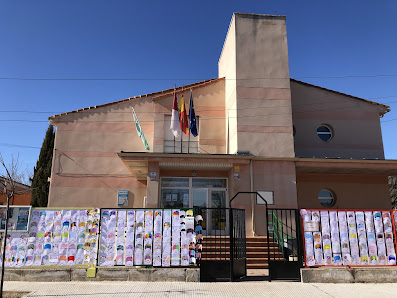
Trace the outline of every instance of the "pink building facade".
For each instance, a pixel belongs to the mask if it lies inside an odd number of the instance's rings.
[[[173,88],[49,117],[56,128],[56,132],[48,207],[118,207],[118,190],[128,191],[127,207],[232,207],[245,209],[247,235],[265,235],[265,206],[252,194],[239,195],[230,205],[230,199],[238,192],[258,191],[268,200],[269,206],[276,208],[365,208],[391,209],[387,177],[397,174],[397,161],[385,160],[379,119],[390,109],[384,105],[291,79],[289,75],[286,17],[235,13],[232,18],[218,65],[219,77],[184,86],[184,96],[187,108],[192,89],[198,125],[199,136],[174,140],[169,127],[173,98]],[[146,150],[136,130],[131,111],[133,107],[136,112],[151,150]],[[219,230],[226,229],[223,224],[208,221],[208,229]],[[175,90],[180,101],[182,89],[181,85]]]

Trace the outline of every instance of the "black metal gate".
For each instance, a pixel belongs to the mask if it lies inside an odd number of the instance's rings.
[[[283,280],[300,281],[300,269],[302,265],[302,249],[300,229],[299,213],[298,209],[285,209],[267,208],[268,220],[267,226],[268,236],[267,238],[268,244],[269,281],[274,280]],[[270,246],[275,243],[275,248]]]
[[[223,281],[234,281],[246,276],[246,241],[245,218],[245,210],[232,208],[198,208],[197,213],[203,216],[202,232],[204,236],[203,243],[203,249],[200,262],[200,281],[206,282]]]

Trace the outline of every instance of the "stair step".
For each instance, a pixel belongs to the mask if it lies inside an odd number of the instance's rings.
[[[271,252],[276,252],[278,251],[278,247],[274,246],[273,247],[269,247],[269,249],[268,249],[267,245],[266,247],[246,247],[246,251],[249,252],[256,252],[260,253],[261,252],[267,252],[269,250]]]
[[[257,253],[270,251],[271,252],[275,252],[279,251],[278,247],[274,246],[273,247],[269,247],[269,249],[266,247],[246,247],[246,251],[249,252],[257,252]],[[203,251],[213,252],[214,251],[230,252],[230,247],[226,247],[212,246],[207,246],[203,245]]]
[[[254,237],[246,237],[247,242],[248,241],[255,242],[267,241],[268,237],[266,236],[258,236]],[[271,237],[269,239],[270,241],[274,241],[272,240],[275,238]]]
[[[266,263],[267,265],[268,259],[266,258],[248,258],[246,259],[247,263],[248,264],[264,264]],[[280,261],[284,259],[281,257],[277,257],[275,258],[270,259],[273,260]]]
[[[203,251],[202,254],[203,257],[228,257],[230,256],[229,252],[213,252]],[[246,254],[246,258],[249,259],[253,259],[260,258],[267,259],[268,257],[268,253],[266,252],[256,253],[258,252],[247,252]],[[283,257],[282,253],[278,252],[274,252],[276,253],[270,253],[270,257],[273,258],[281,258]]]
[[[247,269],[268,269],[269,267],[267,263],[265,264],[247,264]]]

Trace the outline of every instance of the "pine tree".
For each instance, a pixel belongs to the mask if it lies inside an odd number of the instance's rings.
[[[391,200],[393,209],[397,207],[397,177],[389,177],[389,185]]]
[[[31,205],[34,207],[47,207],[49,191],[49,184],[48,179],[51,175],[51,170],[53,153],[55,134],[53,125],[50,124],[47,130],[40,152],[39,158],[34,169],[34,172],[32,182],[32,196]]]

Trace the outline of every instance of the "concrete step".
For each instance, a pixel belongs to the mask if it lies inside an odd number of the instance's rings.
[[[228,258],[230,256],[229,252],[213,252],[203,251],[202,253],[202,257],[206,257],[210,258],[215,257],[226,257]],[[258,252],[247,252],[246,254],[246,258],[249,259],[258,259],[256,258],[262,259],[266,259],[266,261],[268,257],[268,253],[266,252],[256,253]],[[282,258],[282,253],[278,252],[273,252],[275,253],[271,253],[270,256],[272,259],[277,258]]]
[[[269,267],[267,263],[263,264],[247,264],[247,269],[268,269]]]
[[[262,242],[267,241],[268,237],[266,236],[258,236],[254,237],[246,237],[246,240],[252,242]],[[274,241],[272,240],[275,238],[271,237],[269,239],[270,241]]]
[[[248,264],[267,264],[268,260],[267,258],[248,258],[246,259],[247,263]],[[272,260],[280,260],[280,261],[284,259],[281,257],[275,257],[277,258],[272,258]]]
[[[266,246],[264,247],[246,247],[246,251],[249,252],[256,252],[258,253],[263,252],[267,252],[269,249],[270,252],[274,252],[278,251],[278,247],[276,246],[270,246],[268,250],[268,247]]]

